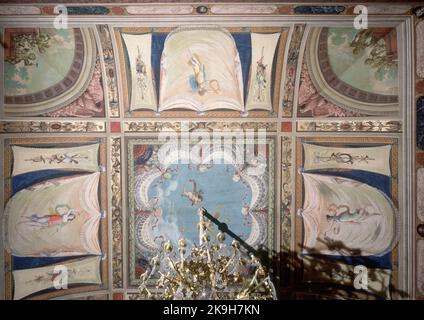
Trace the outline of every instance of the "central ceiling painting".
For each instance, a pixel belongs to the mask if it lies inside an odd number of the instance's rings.
[[[146,115],[159,115],[166,111],[172,111],[178,115],[178,111],[188,110],[194,111],[194,115],[202,115],[209,111],[234,111],[245,116],[251,111],[259,111],[268,116],[277,110],[280,86],[282,59],[287,32],[284,28],[261,28],[249,30],[242,28],[232,30],[213,26],[192,26],[173,29],[144,32],[142,28],[120,28],[115,32],[120,50],[124,91],[127,92],[126,111],[132,115],[136,111],[148,111]]]

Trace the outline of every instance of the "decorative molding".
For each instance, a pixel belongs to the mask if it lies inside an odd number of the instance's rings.
[[[290,252],[291,248],[291,240],[292,236],[291,231],[291,224],[292,226],[291,216],[293,211],[292,198],[292,139],[289,137],[282,136],[281,147],[282,156],[281,165],[281,232],[281,249],[285,252]]]
[[[99,36],[101,42],[105,73],[106,77],[107,99],[105,99],[108,104],[110,117],[119,117],[120,114],[119,109],[119,100],[117,75],[115,63],[113,46],[112,42],[111,33],[112,32],[108,27],[108,25],[97,25]]]
[[[416,249],[417,259],[416,271],[417,281],[417,288],[418,292],[424,295],[424,240],[421,240],[417,241]]]
[[[278,7],[275,5],[270,4],[268,5],[256,5],[252,4],[250,5],[212,5],[210,11],[214,14],[271,14],[276,12]]]
[[[299,56],[302,39],[305,28],[305,25],[295,25],[293,31],[290,43],[287,59],[286,71],[284,87],[284,91],[282,99],[282,113],[283,117],[292,117],[295,86],[296,76],[298,65]]]
[[[106,2],[79,5],[70,3],[67,5],[68,13],[72,15],[116,15],[120,16],[131,15],[190,15],[211,13],[215,15],[227,14],[240,15],[281,14],[289,14],[294,12],[297,14],[348,14],[353,15],[354,6],[331,5],[331,3],[320,5],[302,5],[294,3],[289,4],[277,3],[260,3],[258,2],[249,4],[238,1],[229,4],[221,3],[206,3],[202,6],[197,3],[164,3],[160,4],[148,3],[126,3],[122,4],[110,1]],[[6,6],[6,4],[0,4],[0,15],[38,15],[42,14],[47,15],[55,15],[54,10],[55,6],[51,4],[36,4],[29,1],[25,1],[26,5],[18,5]],[[368,14],[377,14],[391,15],[408,14],[414,6],[406,4],[374,3],[367,5]],[[416,7],[411,11],[419,17],[422,15],[422,7]]]
[[[154,122],[134,121],[125,121],[124,124],[124,129],[123,127],[124,132],[150,132],[171,131],[180,131],[181,129],[181,123],[179,122]]]
[[[125,300],[143,300],[142,295],[140,293],[136,292],[129,292],[125,293],[124,301]]]
[[[416,72],[418,77],[423,78],[424,78],[424,20],[418,23],[416,27]]]
[[[412,7],[412,5],[406,5],[384,4],[386,5],[370,4],[372,5],[367,4],[368,15],[369,14],[406,14]]]
[[[424,96],[421,96],[421,97],[417,99],[416,108],[416,122],[417,146],[419,149],[424,150]]]
[[[424,222],[424,168],[419,168],[417,171],[416,181],[417,189],[417,194],[416,192],[417,198],[417,215],[421,222]]]
[[[189,14],[193,13],[194,9],[192,6],[188,5],[149,5],[145,6],[129,6],[125,8],[128,14],[137,15],[150,15],[171,14]]]
[[[123,288],[123,249],[122,251],[123,239],[122,198],[121,169],[121,138],[112,137],[110,141],[111,173],[111,201],[112,223],[112,278],[113,288]]]
[[[67,6],[67,11],[68,15],[106,15],[110,13],[110,9],[106,7],[102,6]]]
[[[297,131],[300,132],[364,132],[368,133],[373,132],[395,132],[399,133],[402,132],[402,122],[399,120],[385,120],[381,121],[377,120],[354,120],[350,121],[346,120],[328,121],[312,121],[307,120],[303,121],[297,121]]]
[[[277,122],[228,122],[212,121],[208,122],[192,121],[157,122],[151,121],[124,121],[124,132],[150,132],[173,131],[181,132],[183,122],[188,125],[188,130],[205,129],[209,131],[222,131],[245,130],[249,129],[252,130],[257,130],[262,129],[268,132],[277,132]]]
[[[14,121],[0,121],[0,133],[74,133],[97,132],[105,132],[105,121],[63,121],[59,120],[53,121],[40,121],[36,120],[32,121]]]
[[[87,293],[74,295],[64,296],[62,296],[51,300],[109,300],[109,298],[108,294],[104,293],[88,292]]]
[[[298,6],[294,8],[294,13],[297,14],[338,14],[342,13],[345,9],[345,7],[343,6],[329,6],[331,5],[325,6],[308,6],[304,5],[306,6]]]
[[[41,14],[41,10],[38,8],[34,6],[0,6],[0,15],[26,15]]]

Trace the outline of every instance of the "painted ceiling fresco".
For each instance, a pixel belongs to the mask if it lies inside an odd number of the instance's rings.
[[[354,5],[212,4],[68,5],[68,27],[54,28],[57,13],[52,4],[0,5],[0,28],[3,46],[0,103],[1,205],[4,259],[1,266],[0,298],[14,299],[138,299],[138,280],[167,239],[176,244],[183,236],[191,246],[198,241],[198,210],[203,207],[251,246],[265,251],[281,265],[274,266],[280,298],[418,299],[424,297],[424,202],[422,198],[424,175],[424,25],[422,10],[410,5],[369,5],[369,28],[354,28]],[[355,267],[359,265],[368,268],[368,288],[355,289]],[[69,287],[56,287],[65,266]],[[416,31],[416,44],[411,44],[411,28]],[[407,262],[412,255],[417,263],[412,269]]]
[[[190,148],[198,146],[187,141],[186,146],[174,145],[163,161],[160,161],[158,142],[154,140],[130,139],[128,143],[128,175],[130,226],[130,281],[135,284],[161,246],[164,240],[169,239],[176,245],[181,237],[185,237],[190,245],[198,242],[198,209],[204,207],[213,212],[214,216],[227,224],[229,228],[243,239],[249,245],[255,247],[272,247],[274,241],[272,227],[274,220],[274,140],[270,139],[263,153],[256,155],[254,163],[263,163],[263,167],[252,164],[242,164],[237,161],[237,153],[252,152],[247,150],[224,146],[224,150],[212,149],[206,144],[201,146],[203,152],[207,153],[209,158],[198,164],[193,164],[190,160]],[[225,159],[229,159],[228,164],[220,163]],[[209,160],[214,158],[218,158],[217,163]],[[227,243],[231,244],[231,239],[227,239]]]

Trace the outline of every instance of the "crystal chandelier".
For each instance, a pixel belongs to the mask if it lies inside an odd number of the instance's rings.
[[[178,248],[175,249],[170,241],[164,242],[161,251],[151,259],[149,268],[140,277],[139,291],[142,298],[151,299],[180,300],[207,300],[224,299],[253,300],[276,299],[275,288],[268,273],[257,256],[252,253],[248,255],[241,250],[240,242],[234,239],[229,247],[225,243],[225,234],[222,227],[215,240],[211,242],[211,221],[204,218],[211,215],[202,207],[199,211],[199,221],[198,225],[199,235],[199,245],[193,245],[188,253],[187,248],[187,241],[183,239],[178,240]]]

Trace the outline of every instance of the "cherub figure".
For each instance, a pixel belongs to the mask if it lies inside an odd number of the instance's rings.
[[[381,215],[378,213],[372,213],[368,212],[365,208],[356,209],[351,212],[349,205],[338,205],[333,204],[328,207],[329,212],[333,215],[325,215],[328,222],[332,221],[343,222],[354,223],[358,223],[370,217],[370,216]]]
[[[189,182],[193,183],[193,187],[192,191],[186,191],[185,188],[182,194],[182,196],[187,197],[191,202],[191,206],[195,206],[201,202],[203,201],[203,193],[201,190],[197,190],[197,185],[194,179],[190,179]]]
[[[366,208],[362,208],[356,209],[352,211],[348,205],[338,205],[332,204],[328,207],[328,211],[332,214],[326,215],[327,222],[331,223],[329,230],[325,232],[325,236],[328,240],[332,238],[328,236],[329,231],[330,232],[337,236],[340,232],[340,228],[342,223],[351,223],[358,224],[368,219],[372,216],[380,215],[380,213],[370,213]]]
[[[205,67],[203,63],[201,62],[200,57],[196,54],[192,54],[192,55],[188,62],[189,65],[192,66],[194,75],[190,77],[190,83],[192,88],[197,91],[199,95],[203,95],[206,93],[207,89],[206,77],[205,72]]]
[[[43,215],[39,215],[36,213],[29,216],[23,216],[20,222],[34,227],[46,227],[55,226],[68,223],[74,220],[78,214],[78,210],[72,209],[66,205],[57,205],[55,209],[49,208],[49,214]]]

